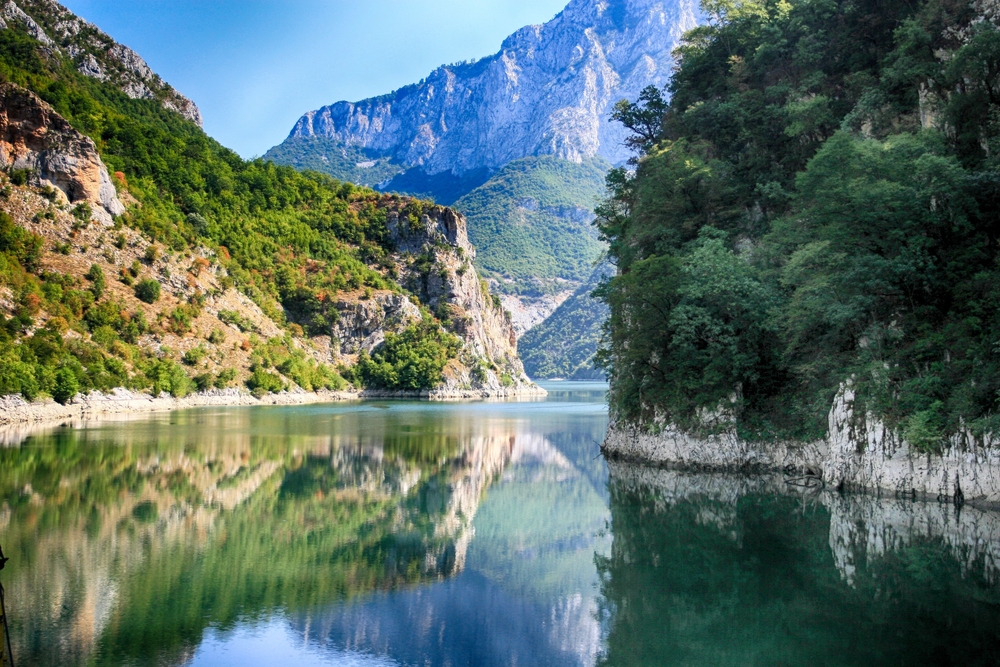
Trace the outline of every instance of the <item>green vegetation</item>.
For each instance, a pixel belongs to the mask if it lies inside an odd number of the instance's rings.
[[[388,275],[386,208],[405,206],[405,202],[313,172],[304,173],[261,160],[244,161],[176,113],[163,108],[159,100],[131,99],[109,82],[101,82],[78,73],[74,61],[43,48],[16,23],[0,33],[0,78],[35,92],[80,131],[93,139],[120,189],[126,189],[139,202],[115,223],[131,226],[155,242],[143,256],[150,265],[162,254],[194,256],[197,248],[209,248],[223,270],[222,289],[235,286],[257,303],[268,317],[292,331],[325,334],[337,315],[334,305],[336,292],[357,289],[402,290]],[[193,386],[179,365],[136,346],[139,334],[170,332],[186,336],[200,312],[205,295],[198,294],[153,321],[110,300],[104,275],[98,266],[87,273],[88,289],[76,277],[39,271],[44,240],[20,228],[6,213],[0,216],[0,286],[8,289],[17,305],[13,318],[0,317],[0,394],[20,393],[29,399],[41,394],[64,396],[72,387],[67,374],[74,374],[80,392],[121,386],[182,395]],[[156,304],[160,295],[160,283],[150,278],[139,280],[144,265],[137,261],[120,277],[145,304]],[[280,373],[305,387],[340,386],[334,373],[304,369],[297,360]],[[74,230],[88,224],[90,211],[84,206],[76,206]],[[17,171],[8,174],[11,183],[25,185],[31,174]],[[126,248],[127,237],[119,231],[112,242],[120,250]],[[60,242],[53,249],[69,255],[73,244]],[[229,319],[243,331],[254,330],[246,321]],[[32,5],[34,14],[44,14],[46,7]],[[157,95],[173,94],[165,86]],[[54,218],[53,208],[42,214]]]
[[[369,187],[373,187],[392,178],[403,171],[403,167],[393,164],[387,159],[364,149],[348,145],[330,138],[314,136],[316,137],[290,137],[280,144],[269,149],[262,158],[278,164],[290,166],[300,170],[308,170],[326,174],[336,179]]]
[[[558,378],[576,380],[597,379],[603,380],[605,376],[603,371],[595,367],[594,358],[600,341],[602,324],[607,318],[608,310],[605,304],[591,296],[591,292],[597,288],[602,280],[608,277],[610,267],[603,265],[593,272],[589,280],[555,310],[548,318],[525,333],[518,342],[518,350],[526,372],[532,379],[543,379]]]
[[[159,282],[153,279],[145,279],[136,284],[134,288],[135,295],[139,300],[149,304],[152,304],[159,300],[161,291],[161,286]]]
[[[705,0],[711,23],[686,35],[669,105],[651,88],[637,104],[620,103],[614,115],[635,132],[632,142],[642,153],[634,171],[614,170],[607,181],[614,195],[600,207],[598,226],[620,271],[599,290],[612,310],[601,358],[612,379],[612,408],[618,417],[645,424],[660,416],[692,430],[702,428],[704,414],[731,413],[746,437],[818,437],[825,431],[827,413],[837,389],[849,381],[866,407],[912,437],[917,448],[931,452],[964,423],[975,431],[996,430],[1000,379],[1000,272],[997,268],[1000,131],[1000,32],[988,21],[971,24],[972,8],[940,0],[878,2],[821,0],[721,2]]]
[[[460,345],[459,339],[443,331],[431,320],[425,319],[420,323],[409,326],[398,334],[387,334],[384,343],[376,349],[370,357],[364,353],[360,356],[356,369],[362,383],[367,387],[392,390],[429,388],[437,385],[443,381],[443,371],[449,360],[457,355]]]
[[[484,275],[497,278],[501,289],[514,293],[544,294],[553,289],[553,279],[585,282],[604,249],[590,223],[591,211],[604,192],[604,181],[609,165],[598,159],[578,164],[548,156],[540,156],[513,161],[498,171],[490,180],[457,201],[454,207],[467,216],[470,240],[477,249],[476,265]]]

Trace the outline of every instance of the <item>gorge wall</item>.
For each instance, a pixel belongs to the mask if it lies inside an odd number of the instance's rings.
[[[976,437],[966,430],[952,436],[938,452],[920,452],[882,421],[857,409],[853,392],[846,387],[838,395],[830,412],[827,436],[816,442],[751,442],[741,438],[731,429],[706,437],[690,435],[669,425],[656,432],[633,426],[613,423],[601,448],[608,458],[629,460],[684,470],[733,471],[782,471],[812,477],[832,488],[873,492],[914,499],[921,498],[957,503],[968,502],[991,507],[1000,506],[1000,450],[993,436]]]

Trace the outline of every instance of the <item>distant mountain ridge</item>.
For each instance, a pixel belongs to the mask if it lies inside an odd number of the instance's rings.
[[[388,94],[354,103],[344,101],[304,114],[292,129],[288,140],[320,137],[385,158],[405,168],[418,167],[428,175],[449,171],[460,174],[483,168],[496,170],[514,159],[548,154],[575,162],[598,156],[616,165],[628,158],[621,127],[606,121],[613,104],[622,98],[635,99],[643,86],[666,84],[673,68],[672,52],[684,32],[696,25],[699,14],[696,0],[572,0],[563,11],[546,24],[523,27],[505,40],[497,54],[472,62],[440,67],[419,83],[407,86]]]

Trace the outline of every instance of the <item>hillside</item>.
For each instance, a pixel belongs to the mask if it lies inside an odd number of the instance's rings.
[[[527,374],[534,379],[559,378],[573,380],[598,379],[602,380],[606,377],[604,371],[596,367],[594,358],[600,341],[602,325],[609,315],[607,305],[592,297],[592,292],[599,287],[601,281],[613,274],[613,268],[604,263],[594,270],[588,280],[554,310],[545,320],[529,330],[519,340],[519,351]]]
[[[586,279],[603,250],[593,226],[593,208],[605,192],[603,180],[609,166],[598,158],[578,164],[548,156],[515,160],[502,168],[485,183],[457,201],[454,206],[468,217],[470,241],[478,248],[476,266],[501,295],[505,306],[512,314],[519,334],[548,316],[555,307]]]
[[[712,428],[708,416],[732,420],[743,437],[815,439],[824,436],[834,395],[848,386],[857,404],[921,453],[940,452],[947,436],[960,432],[963,444],[997,430],[996,401],[1000,391],[1000,274],[997,269],[1000,222],[1000,33],[996,3],[922,2],[764,2],[717,7],[711,24],[687,34],[665,115],[658,103],[626,106],[619,113],[642,152],[635,173],[618,169],[608,178],[615,195],[601,207],[599,226],[620,271],[601,292],[611,309],[609,346],[600,353],[612,381],[612,410],[619,421],[642,425],[666,421],[694,431]]]
[[[136,94],[132,70],[111,72],[111,61],[93,58],[106,69],[102,77],[80,65],[95,54],[127,53],[107,37],[52,2],[4,6],[7,27],[0,30],[0,73],[7,82],[0,89],[0,289],[4,314],[0,329],[0,393],[69,400],[75,392],[123,387],[182,395],[189,391],[242,383],[256,392],[343,386],[506,393],[529,386],[517,357],[513,329],[476,274],[463,218],[448,208],[394,196],[260,161],[244,161],[205,135],[171,88],[152,73],[143,80],[150,94]]]

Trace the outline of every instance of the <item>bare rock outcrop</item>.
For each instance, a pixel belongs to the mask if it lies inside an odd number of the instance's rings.
[[[389,213],[387,223],[391,239],[398,252],[421,261],[400,262],[401,281],[420,297],[421,301],[441,319],[451,323],[452,330],[462,338],[465,344],[463,364],[446,369],[449,384],[455,386],[484,386],[496,391],[506,387],[535,387],[525,374],[517,352],[517,338],[510,317],[498,299],[494,299],[474,268],[475,250],[468,239],[465,217],[451,208],[433,206],[415,220],[395,211]]]
[[[856,404],[854,392],[846,385],[838,394],[830,411],[828,431],[824,439],[810,443],[788,442],[750,442],[738,436],[734,429],[724,429],[712,436],[695,436],[665,424],[651,430],[636,425],[612,424],[601,449],[609,457],[687,470],[746,471],[798,471],[833,487],[915,499],[919,498],[957,503],[970,502],[985,506],[1000,507],[1000,443],[993,435],[975,436],[967,430],[954,434],[937,453],[918,451],[897,432]]]
[[[94,25],[80,18],[53,0],[20,0],[19,4],[9,0],[0,9],[0,29],[19,28],[41,43],[50,54],[71,60],[80,73],[99,80],[111,82],[133,99],[146,99],[158,101],[163,107],[175,111],[200,126],[202,122],[200,111],[194,103],[160,79],[137,53],[128,47],[118,43]]]
[[[391,292],[378,292],[366,299],[340,300],[336,303],[340,319],[332,326],[331,335],[335,351],[341,355],[357,354],[363,351],[369,354],[385,340],[386,333],[396,333],[421,319],[420,309],[403,294]]]
[[[335,304],[339,317],[331,327],[331,350],[334,357],[348,357],[365,352],[370,354],[384,341],[387,334],[396,333],[423,319],[422,306],[433,314],[463,342],[459,356],[444,369],[445,384],[429,393],[433,397],[502,396],[524,394],[545,394],[525,374],[517,352],[517,342],[512,321],[498,300],[494,299],[472,265],[476,252],[468,239],[465,218],[453,209],[440,206],[419,206],[420,214],[397,202],[386,211],[387,225],[398,282],[415,296],[389,291],[343,294]]]
[[[447,171],[463,173],[482,168],[497,168],[515,159],[536,155],[551,155],[575,161],[599,155],[616,164],[628,158],[624,127],[607,122],[612,105],[622,98],[635,99],[645,85],[665,85],[673,69],[673,53],[683,32],[697,25],[699,8],[695,0],[623,0],[612,3],[595,0],[572,0],[561,13],[545,24],[524,27],[505,39],[498,53],[480,60],[439,67],[421,82],[378,97],[353,103],[344,101],[304,114],[292,129],[289,138],[321,136],[373,151],[407,167],[419,166],[430,175]]]
[[[0,167],[12,169],[29,169],[37,185],[55,187],[71,203],[86,202],[91,208],[93,217],[103,224],[110,225],[113,217],[123,213],[126,209],[118,198],[114,185],[93,141],[75,130],[69,123],[32,92],[9,83],[0,85]]]

